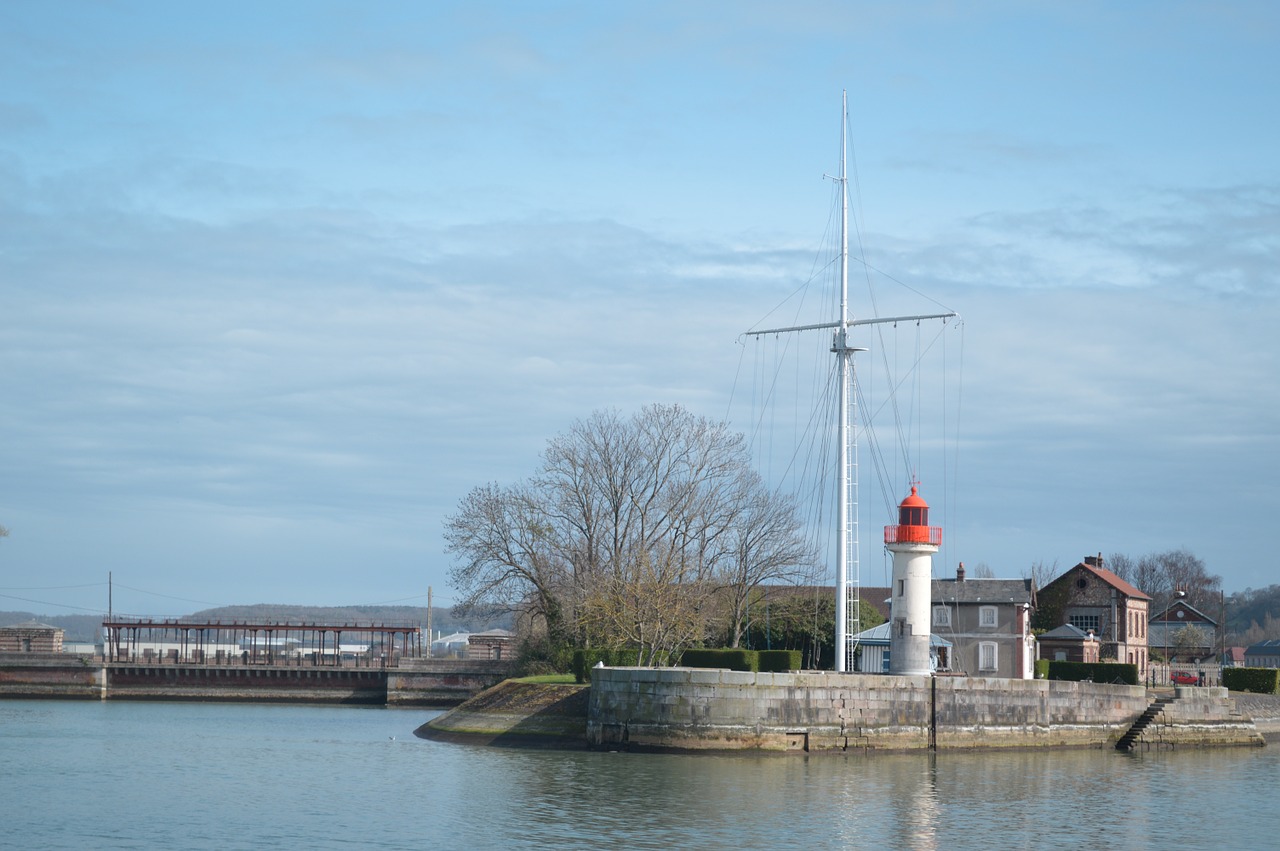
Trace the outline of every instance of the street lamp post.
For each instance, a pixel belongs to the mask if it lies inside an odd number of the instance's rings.
[[[1166,668],[1166,677],[1168,684],[1172,685],[1172,662],[1170,654],[1170,638],[1168,630],[1169,620],[1169,612],[1172,607],[1173,602],[1186,596],[1186,591],[1179,587],[1174,586],[1170,601],[1166,607],[1164,614],[1164,636]]]

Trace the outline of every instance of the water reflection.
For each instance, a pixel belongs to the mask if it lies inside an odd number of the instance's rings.
[[[1176,845],[1185,848],[1272,847],[1280,831],[1280,815],[1272,803],[1280,787],[1280,748],[1156,752],[1129,756],[1098,750],[876,755],[662,755],[504,750],[425,741],[407,734],[424,720],[421,713],[345,708],[23,702],[0,705],[0,773],[23,779],[5,792],[6,835],[23,847],[456,848],[807,849],[1165,848],[1176,816],[1191,802],[1209,816],[1203,829],[1179,828]],[[164,818],[139,819],[138,813],[164,814]]]

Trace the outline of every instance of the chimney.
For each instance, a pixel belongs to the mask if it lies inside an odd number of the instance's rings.
[[[963,582],[965,579],[965,568],[963,562],[960,562],[957,569],[956,574],[956,582]]]
[[[1104,567],[1104,560],[1102,554],[1100,552],[1095,556],[1086,556],[1084,562],[1086,565],[1100,569]]]

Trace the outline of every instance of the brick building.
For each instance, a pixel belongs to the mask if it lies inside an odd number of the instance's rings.
[[[1090,556],[1055,579],[1040,590],[1038,597],[1042,622],[1051,629],[1068,623],[1085,633],[1091,632],[1099,639],[1102,661],[1110,660],[1138,665],[1139,676],[1145,677],[1148,666],[1148,634],[1151,597],[1105,568],[1101,554]]]
[[[514,633],[501,629],[469,634],[467,649],[465,658],[472,660],[501,660],[513,658],[513,651]]]
[[[1148,644],[1152,650],[1173,661],[1193,662],[1210,661],[1217,655],[1219,640],[1217,622],[1182,599],[1176,599],[1163,611],[1153,613],[1149,620]]]
[[[61,653],[63,648],[64,629],[32,620],[0,628],[0,653]]]

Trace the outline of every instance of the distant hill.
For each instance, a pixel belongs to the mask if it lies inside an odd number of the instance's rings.
[[[280,622],[343,623],[366,625],[394,625],[413,624],[426,628],[427,607],[381,605],[375,606],[324,607],[275,604],[255,604],[220,607],[193,612],[186,618],[219,621],[246,620]],[[456,618],[448,608],[432,607],[431,628],[438,633],[471,632],[497,628],[510,628],[510,616],[487,618]]]
[[[1251,589],[1227,595],[1225,601],[1229,631],[1235,635],[1240,644],[1249,644],[1259,640],[1280,638],[1280,585],[1272,585],[1265,588]]]
[[[233,621],[302,622],[329,624],[342,623],[362,625],[416,625],[425,629],[427,621],[427,608],[407,606],[371,606],[325,607],[267,604],[255,604],[204,609],[181,617],[186,620]],[[64,629],[64,641],[97,641],[100,637],[103,615],[41,615],[23,611],[0,611],[0,627],[34,620]],[[498,628],[511,629],[511,616],[455,618],[448,608],[432,607],[432,630],[443,635],[459,632],[475,632]]]

